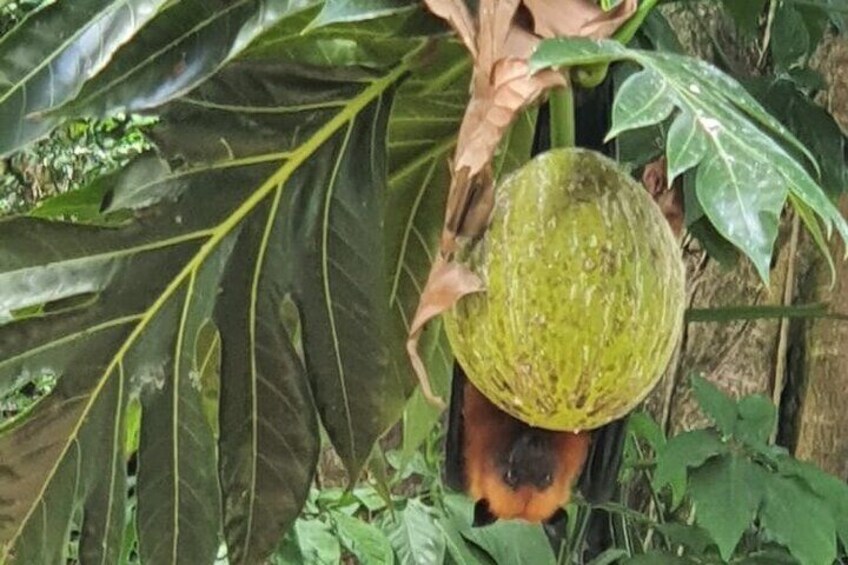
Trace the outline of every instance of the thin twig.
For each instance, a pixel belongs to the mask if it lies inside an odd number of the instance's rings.
[[[771,38],[771,32],[778,4],[778,0],[770,0],[769,11],[763,36],[763,41],[757,63],[757,68],[761,69],[764,63],[766,54],[767,54]]]
[[[779,411],[781,399],[785,384],[785,375],[787,360],[787,353],[789,337],[790,318],[782,318],[779,327],[779,340],[776,355],[774,381],[772,397],[775,408]],[[800,218],[798,214],[793,214],[792,223],[792,230],[790,238],[782,304],[785,308],[792,305],[795,287],[795,268],[800,229]],[[770,443],[774,443],[777,435],[779,418],[775,418],[775,422],[770,435]]]

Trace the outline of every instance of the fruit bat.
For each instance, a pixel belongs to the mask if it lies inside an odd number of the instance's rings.
[[[497,408],[467,380],[459,364],[455,362],[446,443],[446,482],[452,489],[464,491],[475,501],[474,526],[488,525],[498,519],[523,519],[532,523],[553,519],[570,498],[572,486],[580,474],[588,453],[590,437],[588,433],[558,432],[530,426]]]

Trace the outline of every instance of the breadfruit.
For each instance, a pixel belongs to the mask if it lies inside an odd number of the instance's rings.
[[[664,372],[681,333],[685,303],[685,276],[679,245],[664,216],[649,194],[611,159],[593,151],[569,148],[552,150],[534,158],[499,184],[490,226],[482,238],[460,257],[483,281],[486,291],[466,296],[445,314],[445,326],[454,354],[473,384],[502,410],[534,426],[557,430],[583,430],[595,428],[625,415],[647,396]]]

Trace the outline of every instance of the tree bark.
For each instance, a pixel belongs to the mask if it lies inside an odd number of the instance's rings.
[[[702,427],[709,423],[694,403],[688,376],[696,370],[733,397],[754,393],[769,395],[779,407],[780,432],[778,442],[791,449],[797,457],[811,461],[832,474],[848,479],[848,325],[845,320],[817,319],[791,322],[776,320],[742,321],[726,323],[691,323],[687,325],[677,358],[646,405],[671,435],[681,430]],[[842,259],[846,249],[836,236],[828,243],[836,264],[836,281],[833,287],[828,263],[801,228],[801,236],[793,238],[791,214],[783,223],[776,247],[769,287],[763,286],[747,259],[743,259],[730,271],[724,270],[696,249],[686,249],[690,299],[689,308],[714,308],[732,305],[786,305],[802,303],[828,303],[830,312],[848,315],[848,262]],[[817,58],[817,66],[829,85],[821,101],[841,125],[848,132],[848,40],[831,39],[824,43]],[[841,202],[841,213],[848,215],[847,195]]]

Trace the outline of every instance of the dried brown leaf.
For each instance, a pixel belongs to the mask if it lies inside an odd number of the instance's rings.
[[[456,236],[461,235],[472,238],[483,232],[488,224],[494,201],[492,174],[491,167],[488,163],[480,173],[475,175],[468,181],[469,167],[464,167],[455,174],[463,178],[456,179],[451,185],[457,189],[450,192],[446,210],[449,215],[446,219],[443,232],[443,240],[440,247],[442,255],[451,256],[457,247]]]
[[[637,0],[624,0],[612,10],[606,12],[591,0],[524,0],[524,4],[534,17],[534,32],[544,38],[571,36],[587,37],[597,39],[609,37],[623,23],[634,13],[637,7]]]
[[[491,80],[492,86],[487,97],[474,99],[470,103],[461,127],[453,167],[457,171],[467,167],[471,177],[482,171],[485,165],[490,162],[502,137],[519,112],[531,104],[550,88],[565,85],[565,79],[559,72],[547,70],[532,74],[526,59],[509,58],[499,59],[492,70]]]
[[[504,53],[507,37],[512,27],[513,19],[521,0],[480,0],[478,11],[479,34],[477,40],[478,55],[475,60],[475,91],[485,87],[498,60],[510,54]],[[481,91],[473,94],[480,95],[486,95]]]
[[[540,40],[539,36],[524,28],[516,25],[512,27],[506,39],[506,43],[504,47],[504,53],[510,57],[524,59],[529,59],[533,53]]]
[[[430,402],[444,409],[444,401],[433,393],[425,367],[417,351],[417,344],[424,326],[428,321],[448,310],[463,296],[485,290],[483,283],[468,267],[463,264],[438,257],[432,266],[416,312],[411,324],[406,346],[412,365],[421,385],[422,394]]]
[[[517,58],[499,59],[493,68],[491,96],[484,98],[475,98],[470,102],[460,130],[453,168],[455,172],[449,196],[445,226],[446,230],[443,251],[451,252],[450,236],[461,235],[472,237],[481,235],[488,224],[494,199],[492,175],[488,170],[496,149],[506,130],[520,111],[537,99],[552,87],[565,85],[565,79],[558,71],[546,70],[532,75],[526,60]]]
[[[426,5],[430,11],[448,22],[458,34],[473,58],[477,59],[477,39],[474,22],[463,0],[425,0]]]

